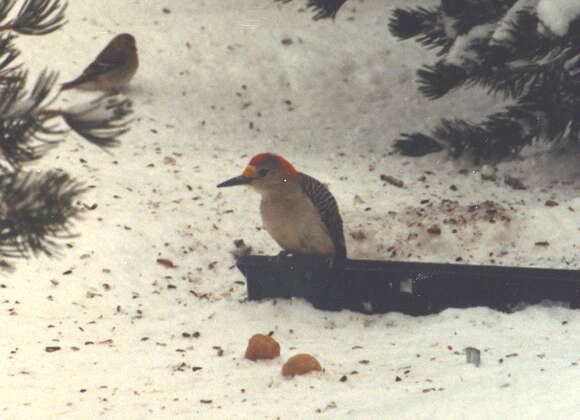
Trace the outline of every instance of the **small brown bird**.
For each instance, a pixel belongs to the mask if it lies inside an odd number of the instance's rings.
[[[136,72],[138,67],[138,58],[135,39],[132,35],[126,33],[118,35],[110,41],[108,45],[104,48],[96,58],[83,72],[79,77],[62,85],[62,90],[74,88],[84,90],[111,90],[119,88],[127,84],[132,78]]]

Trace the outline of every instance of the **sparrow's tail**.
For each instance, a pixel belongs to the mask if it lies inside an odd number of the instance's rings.
[[[73,88],[78,84],[78,80],[76,79],[62,84],[61,86],[61,90],[65,90]]]

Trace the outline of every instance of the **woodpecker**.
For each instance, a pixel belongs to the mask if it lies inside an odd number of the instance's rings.
[[[263,226],[283,250],[281,254],[288,253],[296,255],[319,255],[331,257],[331,261],[343,261],[346,257],[346,251],[342,221],[335,198],[323,184],[314,178],[298,171],[286,160],[280,156],[269,153],[262,153],[253,157],[241,176],[237,176],[219,184],[218,188],[240,185],[248,185],[262,195],[260,208]]]

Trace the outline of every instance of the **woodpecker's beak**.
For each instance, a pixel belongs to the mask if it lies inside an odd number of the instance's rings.
[[[241,185],[246,185],[252,182],[253,178],[242,175],[240,176],[234,177],[221,183],[216,186],[219,188],[232,186]]]
[[[242,175],[232,178],[221,183],[217,187],[219,188],[240,185],[245,185],[249,184],[254,180],[256,172],[254,166],[249,165],[245,169]]]

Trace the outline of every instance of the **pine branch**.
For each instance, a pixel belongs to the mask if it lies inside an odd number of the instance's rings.
[[[416,37],[418,41],[428,48],[440,48],[438,55],[447,55],[453,47],[453,53],[433,65],[426,66],[418,71],[420,90],[429,98],[436,99],[464,84],[484,84],[497,92],[505,89],[507,96],[519,95],[527,82],[510,70],[501,68],[511,61],[532,60],[554,51],[556,41],[561,49],[571,46],[573,35],[568,39],[547,42],[536,36],[537,18],[524,9],[517,12],[510,22],[502,22],[501,27],[503,33],[501,45],[492,39],[493,32],[485,30],[483,17],[496,22],[513,2],[498,0],[469,2],[461,1],[443,1],[440,9],[430,10],[423,8],[411,10],[396,9],[393,13],[389,26],[392,33],[401,38]],[[496,4],[492,12],[477,13],[477,19],[472,18],[469,11],[487,6]],[[462,35],[455,21],[445,24],[444,20],[460,19],[464,30],[471,30]],[[466,41],[456,45],[460,37],[465,37]],[[450,31],[449,27],[454,27],[456,32]]]
[[[50,94],[56,82],[57,74],[44,71],[40,75],[27,98],[24,85],[26,73],[20,73],[0,89],[0,152],[11,167],[18,168],[23,163],[38,159],[61,142],[67,130],[59,129],[57,124],[50,122],[61,116],[69,127],[87,140],[101,147],[110,147],[117,144],[117,138],[128,131],[130,122],[127,117],[132,112],[131,101],[114,95],[105,95],[88,103],[76,105],[66,110],[58,110],[45,108],[57,98],[50,98]]]
[[[562,37],[551,37],[541,33],[537,30],[540,23],[534,9],[530,10],[526,9],[516,11],[518,12],[508,21],[502,22],[500,26],[490,40],[491,53],[487,57],[493,56],[493,47],[499,46],[510,52],[505,61],[514,61],[523,60],[534,61],[539,60],[548,55],[571,48],[580,51],[580,22],[576,25],[572,25],[568,34]]]
[[[471,1],[461,0],[442,0],[440,7],[431,9],[420,7],[409,9],[394,9],[389,22],[389,29],[391,34],[401,39],[407,39],[415,37],[417,41],[427,48],[432,49],[437,48],[440,56],[448,53],[457,37],[467,33],[477,26],[499,19],[516,0],[475,0]]]
[[[432,153],[441,151],[443,148],[437,140],[432,137],[417,132],[412,134],[405,133],[401,133],[402,138],[394,141],[393,148],[403,155],[414,157],[420,157]]]
[[[516,105],[508,108],[510,117],[523,122],[527,120],[527,127],[526,131],[533,135],[549,139],[555,142],[567,143],[575,141],[580,145],[580,80],[576,80],[573,90],[569,91],[558,82],[554,85],[546,84],[540,89],[532,91],[520,99]],[[557,92],[557,90],[564,88],[566,92]]]
[[[57,73],[43,70],[36,80],[31,92],[29,94],[25,89],[25,82],[27,79],[27,72],[12,73],[7,79],[8,86],[6,88],[10,93],[9,97],[2,96],[2,108],[0,112],[0,119],[21,118],[26,118],[27,115],[35,113],[39,109],[50,105],[58,97],[58,93],[48,100],[48,98],[55,84],[58,77]]]
[[[318,20],[326,18],[330,18],[334,19],[338,11],[347,0],[308,0],[307,8],[311,8],[317,13],[313,16],[313,20]],[[283,3],[283,4],[291,2],[293,0],[274,0],[274,1]]]
[[[73,237],[69,230],[72,220],[79,217],[79,209],[74,206],[74,202],[85,189],[82,185],[70,178],[67,174],[55,171],[51,171],[47,173],[16,173],[0,176],[0,256],[5,258],[24,257],[40,254],[53,255],[59,247],[58,241]]]
[[[423,33],[426,31],[432,31],[439,23],[439,9],[431,10],[423,7],[419,7],[415,9],[402,9],[398,8],[393,11],[388,24],[389,29],[392,35],[403,40],[411,38]],[[446,37],[443,31],[442,33],[438,34],[439,37],[446,38]]]
[[[572,49],[564,50],[555,49],[550,52],[542,59],[535,61],[511,61],[502,66],[494,67],[483,67],[467,78],[467,85],[480,85],[486,87],[489,93],[497,94],[502,92],[506,97],[517,98],[531,92],[544,90],[543,86],[552,86],[555,90],[548,91],[548,95],[561,94],[566,95],[566,91],[558,89],[559,85],[572,87],[574,77],[565,67],[566,63],[571,62],[580,56],[580,50],[576,54]]]
[[[11,68],[9,67],[20,54],[20,52],[13,47],[12,42],[13,38],[14,40],[14,36],[9,34],[0,34],[0,75],[2,78],[9,73],[16,70],[17,66]],[[0,85],[2,81],[0,78]]]
[[[55,31],[61,27],[66,23],[64,13],[67,7],[67,3],[61,4],[60,0],[25,0],[15,19],[7,25],[1,29],[9,29],[21,34],[28,35],[43,35]]]
[[[468,74],[465,69],[456,65],[445,64],[442,60],[432,66],[427,65],[417,71],[419,90],[423,95],[432,100],[440,98],[452,90],[457,88],[468,80]]]
[[[108,147],[115,146],[117,142],[116,138],[120,136],[129,130],[128,126],[130,122],[126,117],[132,113],[132,103],[129,99],[123,98],[117,95],[108,95],[106,94],[97,99],[86,104],[76,105],[61,113],[62,116],[71,129],[84,138],[94,144],[100,147]]]
[[[389,29],[392,35],[401,39],[407,39],[417,37],[417,41],[425,47],[429,49],[439,49],[437,55],[442,55],[447,53],[451,47],[454,41],[454,37],[450,37],[446,32],[442,21],[439,8],[431,9],[420,7],[414,9],[395,9],[393,12],[389,21]]]
[[[19,168],[22,163],[33,161],[42,157],[61,140],[52,140],[49,136],[62,134],[62,132],[50,127],[44,127],[37,122],[33,117],[28,119],[18,119],[4,120],[0,122],[0,131],[6,137],[0,144],[0,150],[5,160],[14,168]]]
[[[476,85],[484,87],[492,94],[501,94],[515,101],[515,105],[507,106],[503,112],[493,114],[478,124],[457,120],[442,120],[431,136],[420,133],[404,134],[394,142],[394,148],[402,154],[409,156],[422,156],[446,148],[453,158],[470,153],[476,163],[495,161],[515,156],[526,146],[542,140],[563,145],[573,142],[580,144],[580,19],[573,20],[566,35],[554,36],[549,31],[539,32],[540,23],[536,13],[537,2],[533,0],[441,0],[440,8],[395,9],[388,26],[392,34],[403,39],[414,38],[428,48],[439,48],[440,59],[434,64],[424,66],[417,71],[419,90],[429,99],[437,99],[459,87]]]
[[[470,31],[477,26],[498,20],[515,4],[517,0],[441,0],[441,4],[440,9],[445,18],[454,20],[452,26],[457,35],[463,35]]]
[[[53,125],[48,124],[48,116],[38,112],[39,107],[46,103],[49,94],[56,81],[56,74],[43,71],[37,80],[30,94],[26,97],[25,86],[26,72],[21,72],[17,74],[0,89],[0,152],[9,165],[17,169],[22,163],[38,159],[58,143],[66,132]]]
[[[539,35],[535,32],[538,22],[535,16],[530,15],[529,11],[524,10],[518,12],[510,23],[502,22],[502,29],[501,43],[492,37],[488,39],[475,37],[471,42],[461,46],[462,50],[454,51],[455,56],[469,57],[459,60],[446,57],[435,64],[425,66],[417,72],[420,92],[431,99],[436,99],[461,86],[479,85],[487,88],[489,93],[502,94],[506,97],[518,98],[561,72],[562,67],[580,52],[580,43],[572,40],[580,40],[580,34],[571,33],[564,37],[550,39]]]
[[[47,100],[58,78],[58,74],[55,72],[50,72],[45,69],[41,73],[37,79],[32,91],[30,94],[29,99],[32,103],[32,107],[29,109],[34,110],[43,107],[49,106],[56,98],[58,94],[53,97],[52,100]]]
[[[530,142],[522,138],[519,132],[519,125],[508,120],[494,116],[483,126],[466,122],[462,120],[442,120],[431,136],[427,136],[420,133],[415,133],[404,139],[400,139],[395,142],[394,146],[397,151],[404,155],[417,157],[441,150],[443,144],[451,157],[456,158],[468,153],[473,159],[475,164],[493,162],[516,154],[524,145]],[[501,141],[507,138],[508,142]],[[436,149],[434,145],[440,146]]]
[[[66,110],[49,109],[60,93],[52,94],[58,74],[44,70],[27,91],[27,71],[13,64],[20,53],[13,45],[14,33],[32,35],[43,35],[58,29],[64,24],[64,11],[67,5],[58,0],[24,0],[15,18],[8,22],[4,22],[17,2],[13,0],[0,1],[0,31],[13,31],[13,33],[0,33],[0,258],[28,257],[32,255],[43,254],[51,256],[58,250],[60,240],[73,237],[69,230],[73,219],[78,218],[79,210],[74,205],[74,200],[85,191],[84,187],[64,173],[56,171],[45,173],[24,173],[20,171],[22,163],[39,158],[61,141],[68,130],[59,129],[58,119],[62,118],[71,128],[86,139],[102,147],[114,145],[116,138],[127,131],[129,122],[126,117],[131,113],[131,101],[114,96],[104,96],[87,104],[76,105]],[[5,260],[0,260],[0,270],[11,267]]]
[[[490,44],[495,44],[504,45],[515,37],[519,37],[519,32],[513,30],[518,26],[522,26],[517,30],[521,29],[526,31],[530,35],[536,33],[535,28],[530,26],[533,22],[528,18],[531,17],[537,3],[537,0],[518,0],[511,9],[507,10],[505,14],[498,22],[495,30],[490,40]]]
[[[16,0],[3,0],[0,4],[0,22],[4,21],[14,6],[16,2]]]
[[[475,164],[492,163],[505,159],[514,158],[524,147],[546,139],[563,145],[580,140],[580,121],[577,110],[580,109],[580,96],[577,96],[577,107],[571,108],[564,104],[543,101],[533,96],[527,96],[519,103],[506,107],[505,111],[493,114],[480,123],[471,123],[461,120],[442,120],[431,136],[415,133],[395,141],[394,148],[403,155],[412,156],[422,156],[440,150],[443,144],[451,157],[455,158],[467,154],[471,156]]]
[[[482,86],[488,89],[488,93],[497,94],[502,94],[506,97],[516,98],[522,95],[532,86],[537,85],[539,81],[550,76],[550,68],[526,62],[510,65],[497,66],[487,63],[468,72],[466,68],[446,63],[442,60],[433,65],[427,65],[417,71],[419,91],[426,97],[433,100],[438,99],[452,91],[463,86]]]
[[[9,114],[17,102],[21,100],[24,96],[24,86],[27,75],[27,71],[19,71],[17,72],[11,72],[8,76],[3,78],[0,90],[0,119]]]
[[[442,120],[439,127],[433,133],[439,139],[446,139],[449,145],[449,154],[455,158],[467,153],[472,157],[475,164],[480,164],[488,162],[496,162],[502,159],[515,157],[522,147],[532,142],[531,137],[524,136],[521,126],[518,122],[511,119],[509,113],[498,113],[489,117],[479,125],[460,120]]]

